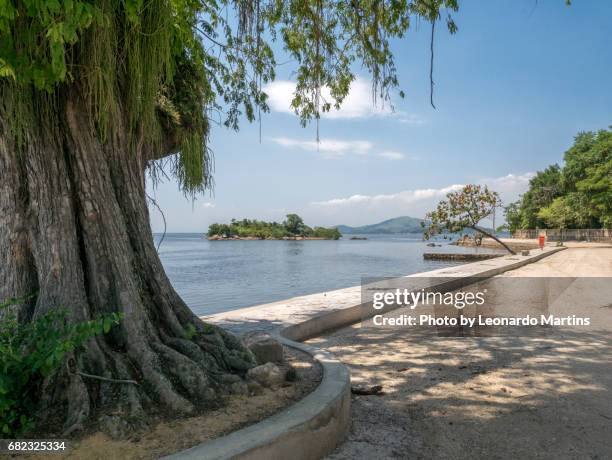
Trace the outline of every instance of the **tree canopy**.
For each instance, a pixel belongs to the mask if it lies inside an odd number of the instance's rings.
[[[186,192],[193,193],[211,187],[212,164],[207,144],[211,121],[236,129],[241,115],[251,121],[268,108],[262,85],[274,79],[277,63],[274,49],[281,50],[295,62],[296,87],[292,107],[304,123],[341,104],[348,93],[358,65],[372,76],[374,96],[389,101],[389,91],[399,85],[390,41],[404,36],[412,21],[419,18],[434,23],[446,11],[458,10],[458,0],[398,0],[382,1],[360,0],[206,0],[202,1],[184,0],[26,0],[0,2],[0,94],[5,111],[11,114],[13,136],[24,140],[27,129],[41,118],[38,108],[50,119],[56,114],[44,107],[55,107],[63,92],[74,82],[84,91],[95,129],[102,138],[113,135],[113,122],[119,115],[127,118],[135,149],[149,147],[152,159],[179,152],[172,164],[172,171]],[[450,15],[445,13],[448,30],[455,33],[456,27]],[[321,97],[322,87],[330,88],[331,101]]]
[[[582,132],[576,136],[572,147],[565,152],[563,167],[555,164],[536,174],[530,181],[529,188],[518,201],[506,207],[506,219],[510,230],[541,228],[599,228],[612,226],[612,130],[601,130],[597,132]]]

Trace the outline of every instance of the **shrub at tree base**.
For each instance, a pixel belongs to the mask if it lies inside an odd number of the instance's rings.
[[[0,438],[11,438],[23,435],[34,428],[34,416],[42,382],[59,367],[66,355],[96,335],[108,332],[113,325],[119,323],[120,315],[114,313],[98,319],[76,324],[67,324],[65,310],[55,309],[28,323],[20,323],[14,314],[8,312],[8,308],[21,302],[13,300],[0,305],[0,314],[4,314],[0,323]]]

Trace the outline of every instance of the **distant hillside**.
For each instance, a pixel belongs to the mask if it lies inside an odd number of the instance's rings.
[[[356,227],[352,227],[344,225],[339,225],[335,227],[343,234],[386,234],[409,233],[421,233],[422,231],[421,225],[422,219],[406,216],[394,218],[375,224]]]

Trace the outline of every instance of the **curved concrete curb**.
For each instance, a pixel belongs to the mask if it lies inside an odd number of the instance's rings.
[[[350,424],[350,375],[347,367],[327,352],[288,339],[276,333],[275,338],[284,344],[312,355],[323,366],[323,378],[321,384],[309,395],[283,411],[265,420],[225,436],[163,458],[169,460],[210,460],[233,459],[265,460],[276,459],[309,460],[319,459],[332,451],[344,438]]]

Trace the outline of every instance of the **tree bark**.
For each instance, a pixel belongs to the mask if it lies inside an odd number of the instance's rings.
[[[506,249],[510,254],[515,255],[516,253],[506,244],[494,235],[489,233],[482,229],[476,226],[473,226],[469,228],[471,228],[476,231],[486,236],[495,240],[496,241]]]
[[[40,419],[48,421],[62,417],[64,434],[71,433],[104,412],[121,412],[127,420],[144,420],[145,413],[158,412],[173,415],[191,414],[198,408],[215,404],[222,389],[223,374],[243,373],[255,364],[253,357],[236,337],[217,327],[205,324],[195,316],[175,292],[164,271],[153,242],[145,194],[145,169],[149,160],[157,156],[140,145],[134,148],[129,139],[125,119],[114,120],[113,134],[103,142],[96,135],[80,94],[74,89],[65,95],[54,126],[31,126],[24,148],[18,149],[9,135],[7,113],[0,113],[0,299],[37,294],[19,310],[20,320],[29,321],[59,306],[68,310],[70,321],[79,322],[112,312],[124,314],[121,323],[108,334],[91,340],[71,357],[68,365],[46,382],[42,396]],[[114,382],[110,380],[135,380],[139,385]],[[108,380],[84,378],[87,374],[103,377]],[[193,337],[186,332],[194,328],[196,332]]]

